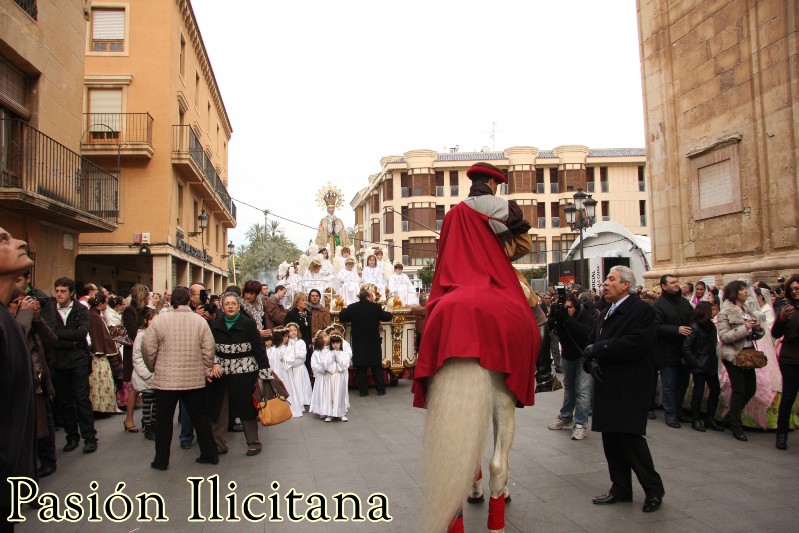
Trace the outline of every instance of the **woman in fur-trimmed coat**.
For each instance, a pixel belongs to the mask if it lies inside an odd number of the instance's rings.
[[[258,427],[257,414],[252,402],[253,389],[261,370],[264,375],[269,367],[264,343],[254,320],[243,315],[240,311],[240,304],[237,294],[227,292],[222,299],[223,316],[211,322],[211,328],[216,344],[216,353],[212,374],[216,378],[208,386],[210,413],[213,423],[213,431],[218,453],[226,453],[228,449],[227,440],[228,422],[231,417],[241,419],[248,448],[247,455],[257,455],[261,450],[261,443],[258,437]]]

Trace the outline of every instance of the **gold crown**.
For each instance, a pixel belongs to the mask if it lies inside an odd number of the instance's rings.
[[[343,194],[341,190],[329,183],[317,192],[317,202],[320,207],[326,207],[332,206],[339,209],[343,203]]]

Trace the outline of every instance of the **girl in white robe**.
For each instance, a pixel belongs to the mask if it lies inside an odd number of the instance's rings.
[[[343,325],[339,323],[333,323],[325,329],[328,337],[335,334],[341,338],[342,342],[342,350],[348,357],[350,362],[351,362],[353,354],[350,343],[345,338],[345,329]],[[349,401],[349,397],[347,394],[346,403],[347,411],[350,406]],[[347,384],[349,381],[349,364],[346,371],[347,377]]]
[[[385,292],[385,283],[382,271],[377,265],[377,261],[374,255],[370,255],[367,259],[367,265],[364,269],[362,279],[364,284],[374,284],[377,288],[380,296],[380,300],[384,300]]]
[[[354,258],[349,258],[345,264],[345,269],[338,273],[339,293],[343,298],[345,307],[358,301],[358,294],[360,290],[361,280],[354,267],[356,262]]]
[[[292,417],[303,417],[303,407],[298,395],[295,390],[294,385],[289,373],[284,366],[284,361],[289,339],[285,327],[273,328],[273,345],[267,348],[267,355],[270,366],[275,376],[279,378],[283,383],[289,395],[288,401],[292,412]]]
[[[351,355],[343,350],[343,339],[339,334],[334,334],[329,337],[328,356],[329,362],[328,373],[328,377],[330,392],[330,404],[328,416],[340,418],[344,422],[348,421],[347,414],[349,407],[348,382],[348,371],[351,359]]]
[[[313,385],[312,397],[309,412],[317,414],[327,422],[332,420],[329,410],[330,396],[330,376],[329,372],[330,362],[330,353],[327,348],[327,334],[321,330],[317,334],[314,340],[314,350],[311,360],[311,368],[315,378]]]
[[[299,326],[293,322],[286,325],[288,332],[288,340],[285,351],[281,355],[283,368],[285,369],[293,385],[296,394],[295,399],[299,402],[302,407],[303,413],[305,410],[304,406],[310,405],[312,390],[310,379],[305,363],[307,355],[307,348],[305,343],[299,336]]]
[[[328,284],[328,279],[321,274],[321,261],[314,259],[305,273],[302,280],[302,292],[307,294],[313,289],[317,289],[323,294]]]

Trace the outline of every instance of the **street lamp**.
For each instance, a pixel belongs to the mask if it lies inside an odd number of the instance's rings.
[[[568,203],[564,209],[567,222],[573,231],[579,231],[580,241],[579,240],[580,260],[580,281],[581,285],[585,286],[587,274],[583,270],[584,251],[583,234],[583,230],[591,227],[595,221],[595,209],[598,202],[589,195],[584,193],[580,187],[573,197],[574,203]]]
[[[120,133],[119,129],[115,129],[108,125],[104,123],[92,123],[87,127],[81,135],[82,139],[90,129],[96,126],[101,126],[107,128],[111,133],[116,135],[117,145],[117,179],[119,179],[121,171],[121,140]]]
[[[232,242],[232,239],[227,246],[227,255],[221,255],[221,258],[225,259],[234,255],[235,253],[235,246]]]
[[[234,285],[238,286],[237,280],[240,275],[242,270],[241,265],[240,263],[236,263],[234,266]]]
[[[194,236],[201,235],[208,226],[209,217],[203,209],[200,215],[198,215],[197,220],[199,225],[200,231],[192,232],[187,233],[190,236]]]

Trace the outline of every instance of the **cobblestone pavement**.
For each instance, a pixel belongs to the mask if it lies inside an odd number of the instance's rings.
[[[40,489],[64,497],[71,492],[81,493],[86,514],[91,481],[98,482],[99,507],[120,481],[127,483],[123,492],[132,497],[141,492],[159,492],[164,498],[168,523],[136,521],[140,506],[134,501],[134,516],[123,523],[112,523],[101,510],[102,522],[41,523],[32,509],[23,511],[27,521],[17,531],[55,532],[72,531],[132,532],[164,531],[323,532],[414,532],[421,497],[424,411],[411,407],[410,382],[402,381],[384,397],[351,395],[350,421],[327,423],[308,415],[273,428],[261,428],[264,453],[248,458],[242,433],[230,434],[230,453],[221,457],[218,466],[196,464],[197,447],[183,451],[178,445],[176,428],[169,471],[162,472],[149,468],[154,446],[141,435],[120,432],[121,416],[98,420],[99,450],[92,455],[59,452],[58,472],[40,482]],[[748,432],[749,442],[734,441],[729,431],[700,433],[686,426],[678,430],[665,426],[661,411],[649,425],[649,441],[656,467],[663,478],[666,490],[663,508],[651,515],[640,512],[643,496],[637,483],[633,502],[600,507],[591,504],[591,496],[605,493],[610,486],[599,434],[589,432],[587,440],[571,441],[569,430],[551,431],[546,428],[558,412],[563,397],[561,392],[538,394],[536,407],[517,410],[517,431],[511,455],[510,487],[513,501],[507,507],[506,532],[647,531],[798,531],[799,523],[796,495],[799,488],[799,439],[791,435],[788,452],[775,450],[773,433]],[[352,492],[361,497],[364,515],[372,506],[366,501],[370,494],[386,494],[391,522],[290,522],[284,495],[291,488],[306,495],[316,491],[324,495],[331,518],[335,513],[335,493]],[[224,519],[229,509],[224,496],[235,493],[240,522],[191,522],[191,489],[187,476],[209,477],[216,474],[220,477],[219,511]],[[250,522],[241,515],[241,502],[249,493],[279,494],[283,522]],[[486,531],[487,505],[466,505],[465,514],[466,532]],[[209,480],[202,483],[200,511],[209,518]],[[269,500],[252,502],[252,511],[269,513]],[[308,508],[303,499],[296,507],[301,516]],[[346,516],[352,517],[352,503],[345,503]],[[63,431],[57,433],[59,449],[63,444]],[[487,473],[488,449],[482,465]],[[237,483],[234,491],[227,490],[230,481]],[[123,512],[118,501],[113,508]]]

